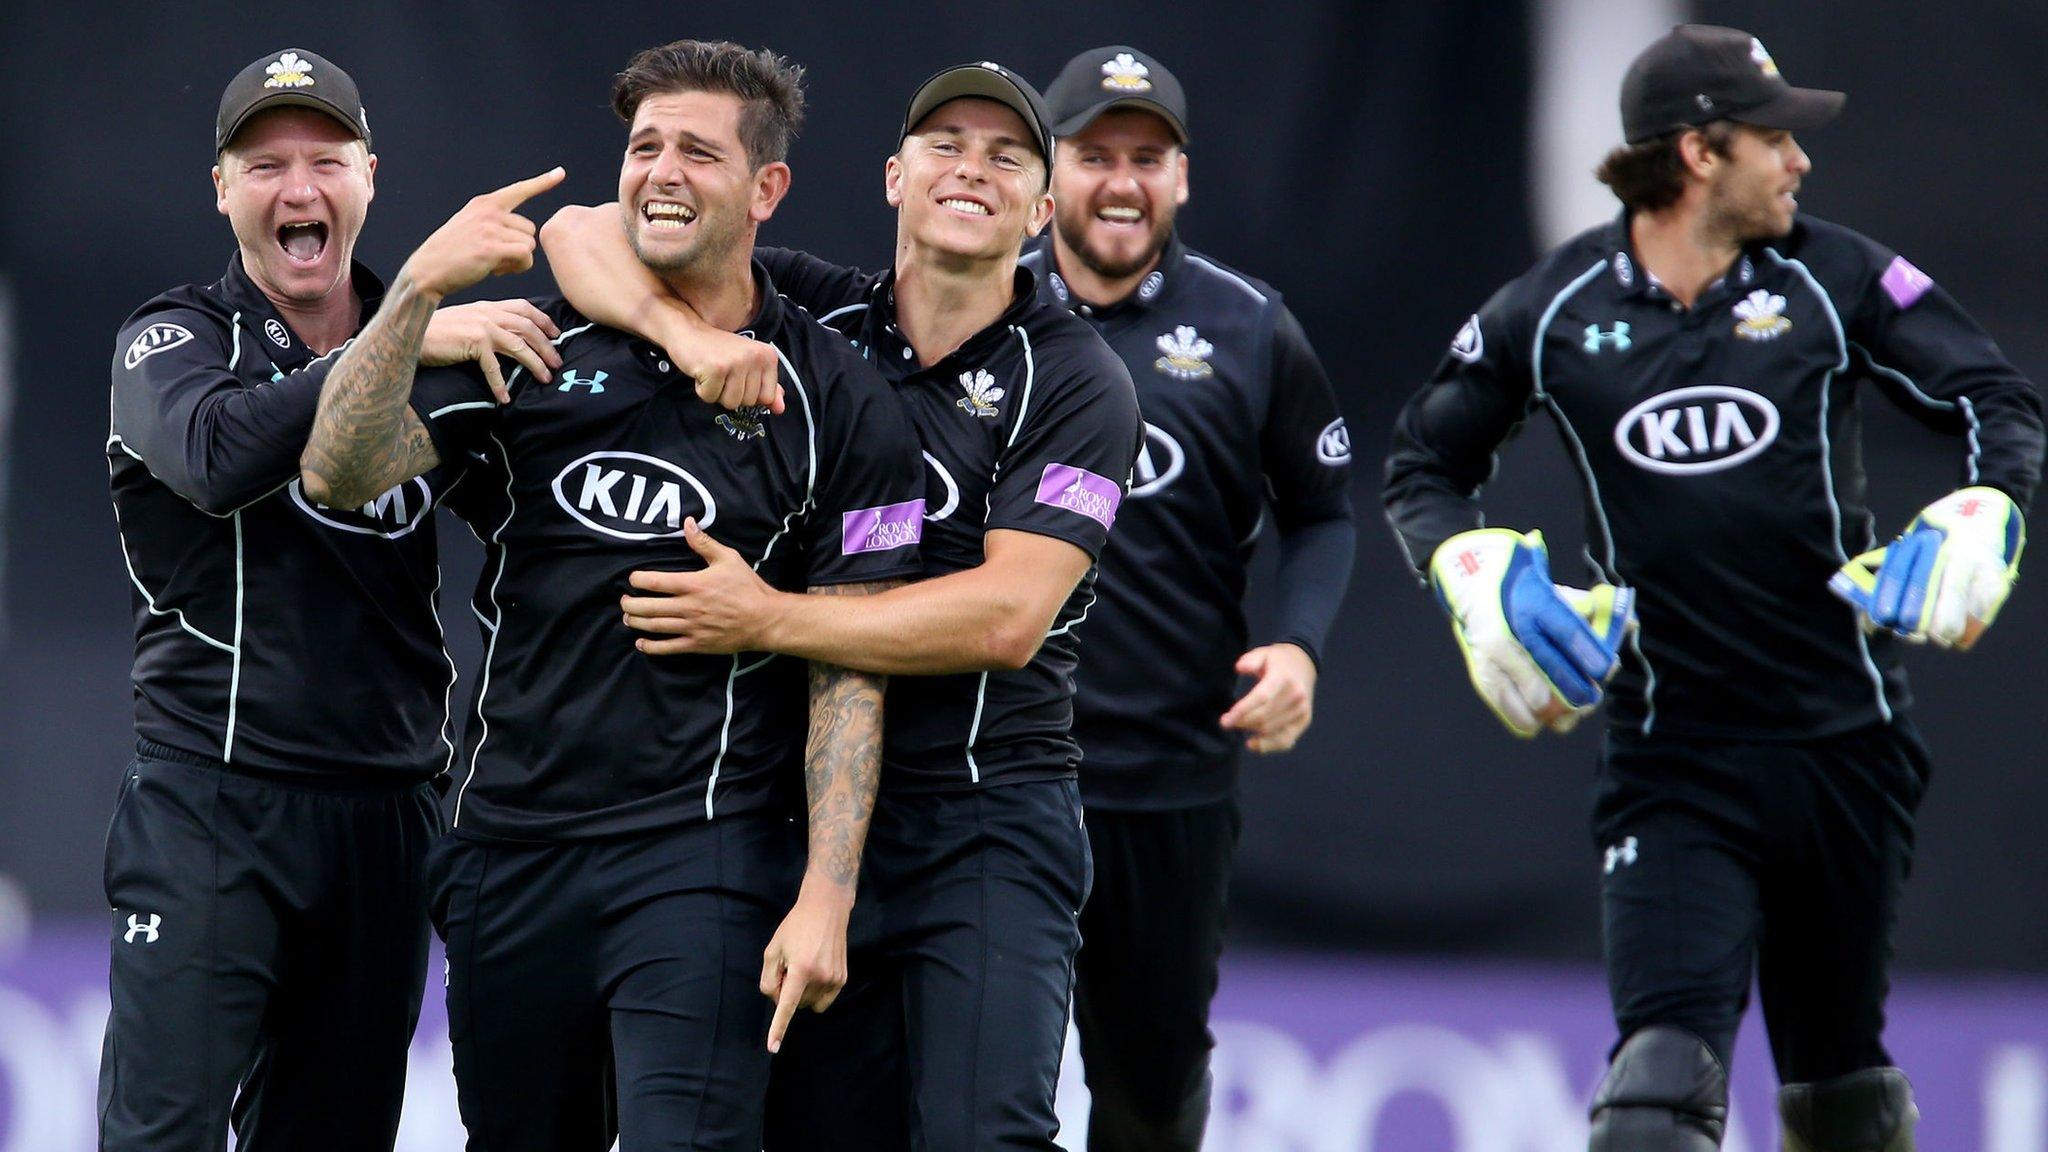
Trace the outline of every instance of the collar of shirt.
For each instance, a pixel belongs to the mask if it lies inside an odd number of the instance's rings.
[[[868,316],[869,341],[879,363],[897,367],[897,377],[919,371],[941,371],[956,363],[974,364],[1006,336],[1011,327],[1022,324],[1027,313],[1038,305],[1039,284],[1032,271],[1020,265],[1014,272],[1012,299],[1002,314],[929,369],[918,368],[916,353],[897,326],[893,269],[879,277],[871,292]]]
[[[1106,320],[1147,311],[1165,297],[1168,288],[1178,284],[1186,269],[1186,251],[1176,232],[1171,233],[1155,267],[1142,278],[1136,288],[1122,299],[1111,304],[1099,306],[1079,300],[1057,268],[1056,249],[1050,230],[1025,250],[1039,254],[1043,267],[1049,302],[1090,320]]]
[[[1661,283],[1638,258],[1633,248],[1628,212],[1624,210],[1608,227],[1605,243],[1609,256],[1609,275],[1624,298],[1668,303],[1672,299]],[[1707,285],[1695,303],[1695,308],[1725,288],[1747,291],[1757,274],[1756,250],[1761,244],[1753,243],[1744,247],[1731,271]]]
[[[773,284],[763,264],[757,260],[750,264],[758,303],[755,315],[737,334],[760,342],[773,344],[783,331],[788,305]],[[663,378],[673,375],[680,379],[680,373],[671,363],[666,350],[653,343],[629,334],[624,334],[633,354],[657,380],[657,388],[669,382]]]
[[[220,285],[220,297],[231,309],[241,314],[243,324],[252,333],[261,333],[265,339],[267,355],[273,365],[282,371],[294,371],[317,358],[285,321],[274,304],[246,272],[238,250],[231,257],[227,271]],[[354,290],[362,305],[357,331],[377,312],[385,293],[385,284],[363,263],[351,261],[351,279]]]

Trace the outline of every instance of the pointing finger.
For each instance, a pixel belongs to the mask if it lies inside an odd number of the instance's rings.
[[[779,996],[769,1032],[767,1047],[771,1053],[779,1052],[788,1026],[798,1006],[804,991],[804,981],[785,972]]]
[[[484,194],[486,198],[499,207],[509,210],[517,207],[529,199],[553,188],[562,182],[566,174],[564,168],[558,166],[539,175],[514,182],[492,192]]]

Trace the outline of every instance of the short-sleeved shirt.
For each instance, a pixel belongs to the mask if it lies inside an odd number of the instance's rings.
[[[404,785],[445,772],[453,755],[448,704],[454,673],[435,611],[439,574],[431,509],[448,488],[447,474],[438,471],[395,487],[358,509],[331,509],[308,501],[299,480],[299,461],[313,422],[320,390],[341,349],[316,357],[244,270],[237,254],[221,281],[166,291],[139,309],[121,326],[111,365],[111,426],[106,448],[120,547],[134,596],[136,729],[140,738],[258,774]],[[351,270],[365,323],[381,302],[382,284],[360,264]]]
[[[894,273],[866,274],[781,249],[760,254],[789,296],[845,336],[880,370],[908,409],[922,442],[927,475],[923,574],[936,577],[981,565],[984,534],[993,528],[1053,536],[1099,557],[1124,502],[1141,436],[1136,397],[1126,368],[1088,326],[1062,309],[1041,304],[1031,272],[1018,269],[1012,303],[1000,317],[937,363],[925,368],[895,324]],[[1072,732],[1074,680],[1082,626],[1096,597],[1093,565],[1062,606],[1040,649],[1024,668],[970,674],[892,677],[888,688],[884,788],[940,790],[1072,777],[1081,756]]]
[[[1788,740],[1822,736],[1888,720],[1909,702],[1893,636],[1863,634],[1854,611],[1827,591],[1835,568],[1876,543],[1858,432],[1861,388],[1871,385],[1929,425],[1956,435],[1963,446],[1959,482],[2000,488],[2025,508],[2039,479],[2043,442],[2040,397],[1950,295],[1908,260],[1852,231],[1803,215],[1786,238],[1749,244],[1726,275],[1686,309],[1655,283],[1632,249],[1626,216],[1570,241],[1496,295],[1459,330],[1432,380],[1403,409],[1387,468],[1386,505],[1419,569],[1444,539],[1479,524],[1477,492],[1493,471],[1495,450],[1525,416],[1540,409],[1555,422],[1580,473],[1596,577],[1636,587],[1641,627],[1610,692],[1613,723],[1646,733]]]
[[[1072,311],[1092,326],[1126,364],[1137,387],[1146,440],[1114,540],[1102,557],[1086,655],[1080,667],[1075,729],[1085,754],[1081,774],[1086,801],[1097,806],[1160,808],[1223,800],[1235,789],[1239,743],[1217,723],[1236,695],[1235,663],[1250,641],[1242,603],[1250,557],[1270,507],[1282,530],[1325,520],[1349,520],[1350,439],[1329,382],[1300,325],[1273,288],[1169,241],[1156,267],[1125,300],[1101,308],[1075,299],[1056,269],[1049,235],[1028,248],[1022,263],[1040,274],[1040,301]]]
[[[455,509],[487,544],[473,604],[487,650],[459,762],[455,833],[475,839],[557,841],[646,832],[796,803],[808,720],[805,662],[768,654],[646,656],[637,650],[619,604],[634,570],[700,571],[705,565],[682,535],[690,518],[781,590],[907,578],[917,574],[923,485],[917,442],[902,407],[871,368],[839,338],[782,301],[757,267],[761,308],[744,333],[773,345],[782,359],[788,409],[727,412],[701,401],[660,349],[621,331],[591,324],[558,298],[536,302],[559,325],[562,366],[545,385],[518,371],[510,405],[497,408],[473,370],[421,372],[411,399],[445,461],[464,461],[470,473]]]

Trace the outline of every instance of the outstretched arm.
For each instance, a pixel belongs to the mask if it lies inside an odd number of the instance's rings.
[[[557,210],[540,231],[540,242],[561,292],[579,313],[604,325],[632,332],[662,347],[682,372],[692,378],[699,398],[729,409],[765,405],[778,414],[784,410],[774,347],[707,324],[636,256],[628,240],[617,205],[569,205]]]
[[[810,667],[810,719],[805,768],[808,809],[808,863],[798,899],[765,951],[759,990],[777,1003],[768,1038],[769,1051],[778,1051],[790,1018],[799,1006],[822,1012],[829,1007],[847,980],[846,930],[856,894],[862,851],[880,779],[884,679],[837,666],[813,662]],[[892,584],[813,586],[809,594],[821,598],[868,595]]]
[[[429,323],[442,299],[492,274],[522,271],[532,266],[535,226],[514,211],[523,201],[561,182],[560,168],[474,198],[423,243],[402,268],[378,315],[341,357],[323,386],[310,438],[300,460],[306,497],[329,507],[359,504],[399,482],[429,471],[439,458],[425,429],[406,403]]]
[[[708,565],[698,572],[635,572],[629,579],[643,593],[623,599],[627,625],[648,635],[636,643],[646,653],[774,651],[881,674],[942,674],[1024,667],[1037,652],[1063,604],[1093,562],[1084,549],[1060,539],[1017,530],[991,530],[984,539],[984,563],[974,568],[896,588],[864,600],[856,611],[830,598],[779,592],[763,582],[737,554],[690,524],[687,537]]]

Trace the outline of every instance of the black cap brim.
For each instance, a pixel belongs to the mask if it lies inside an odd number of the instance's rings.
[[[962,98],[981,98],[996,101],[1011,109],[1023,120],[1041,157],[1049,166],[1051,161],[1052,133],[1037,96],[1009,73],[979,64],[968,64],[947,69],[933,76],[916,90],[907,109],[899,138],[899,144],[930,114],[945,103]]]
[[[1177,114],[1160,102],[1141,96],[1109,98],[1051,126],[1055,137],[1068,137],[1083,131],[1104,113],[1118,108],[1132,108],[1152,113],[1164,120],[1182,146],[1189,144],[1189,133]]]
[[[339,122],[358,138],[368,143],[367,134],[351,115],[334,102],[308,93],[281,91],[264,96],[246,107],[216,140],[216,153],[224,151],[237,133],[252,119],[262,112],[281,107],[305,107],[322,113]]]
[[[1846,94],[1839,91],[1790,87],[1762,105],[1727,115],[1729,119],[1754,126],[1791,131],[1802,131],[1820,128],[1834,120],[1840,113],[1846,103]]]

